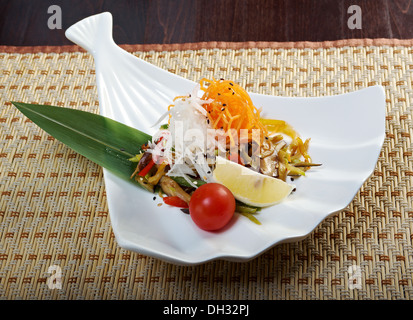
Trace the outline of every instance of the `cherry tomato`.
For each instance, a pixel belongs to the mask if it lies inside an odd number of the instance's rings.
[[[210,231],[221,229],[223,227],[230,221],[234,214],[236,205],[234,196],[230,190],[222,184],[216,183],[208,183],[198,187],[192,195],[189,204],[189,209],[190,215],[196,225],[202,229]]]

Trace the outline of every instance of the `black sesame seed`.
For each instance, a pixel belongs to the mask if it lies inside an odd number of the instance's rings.
[[[232,86],[233,86],[233,83],[228,83]]]
[[[153,197],[153,200],[156,200],[156,197]]]

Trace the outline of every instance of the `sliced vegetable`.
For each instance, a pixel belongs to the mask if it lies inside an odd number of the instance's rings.
[[[141,159],[143,155],[143,153],[140,153],[136,155],[135,156],[128,159],[129,161],[134,162],[139,162]]]
[[[147,179],[145,177],[137,176],[136,175],[135,179],[139,184],[147,190],[153,193],[154,191],[154,186],[152,184],[148,183]]]
[[[257,212],[260,211],[261,208],[250,206],[242,203],[238,201],[236,201],[236,207],[235,211],[239,213],[248,213],[252,214]]]
[[[180,185],[184,187],[192,187],[192,185],[187,182],[185,178],[178,176],[171,176],[169,177]],[[206,183],[205,181],[197,179],[192,178],[188,176],[188,178],[194,185],[199,186],[200,186]]]
[[[288,170],[288,175],[294,175],[301,176],[305,176],[305,171],[301,170],[301,169],[290,164],[286,163],[285,165],[287,170]]]
[[[253,222],[259,225],[261,225],[261,223],[253,214],[246,212],[238,212],[242,215],[246,217]]]
[[[155,164],[155,162],[151,159],[147,165],[140,171],[138,173],[139,176],[143,177],[147,175],[151,169]]]
[[[314,163],[304,162],[299,162],[297,163],[293,163],[293,166],[298,167],[306,167],[321,166],[321,164]]]
[[[168,163],[164,162],[159,165],[155,174],[148,179],[148,182],[154,185],[158,184],[158,183],[161,178],[165,173],[165,171],[167,164]]]
[[[283,133],[289,136],[293,139],[296,139],[298,136],[298,134],[290,124],[283,120],[271,119],[263,119],[261,118],[260,120],[262,124],[264,124],[267,128],[270,133]]]
[[[181,208],[188,208],[188,203],[180,198],[181,197],[175,196],[166,196],[168,197],[163,197],[163,199],[164,203],[169,205]]]

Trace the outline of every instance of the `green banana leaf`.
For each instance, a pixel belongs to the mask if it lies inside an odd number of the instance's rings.
[[[13,105],[32,121],[49,134],[75,151],[97,164],[105,168],[121,178],[133,181],[130,177],[136,168],[136,163],[128,160],[135,156],[140,150],[142,145],[148,142],[151,138],[151,136],[136,129],[106,117],[92,113],[68,108],[45,105],[29,104],[18,102],[12,102]]]

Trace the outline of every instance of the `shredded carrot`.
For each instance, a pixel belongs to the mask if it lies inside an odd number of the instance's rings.
[[[265,124],[260,121],[260,110],[256,108],[247,92],[240,86],[232,81],[220,79],[221,80],[210,80],[204,78],[200,80],[200,89],[205,92],[202,97],[203,100],[214,99],[211,103],[203,105],[213,126],[214,129],[222,129],[227,135],[230,141],[233,141],[233,134],[239,135],[241,129],[247,129],[249,130],[256,129],[260,130],[261,137],[261,141],[269,134]],[[253,138],[250,132],[249,141]]]
[[[179,99],[184,99],[189,97],[187,96],[177,96],[172,100],[175,101]]]
[[[172,104],[168,106],[168,111],[170,111],[173,106],[174,108],[174,105]],[[170,124],[170,120],[172,116],[171,115],[170,113],[168,119],[168,124]],[[174,100],[175,102],[175,99]]]

